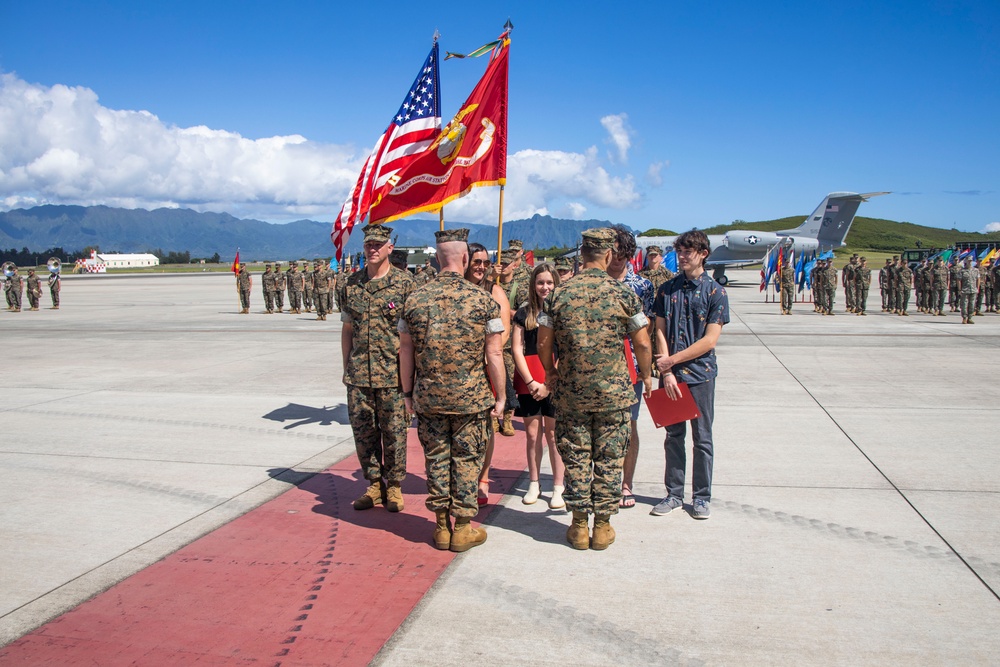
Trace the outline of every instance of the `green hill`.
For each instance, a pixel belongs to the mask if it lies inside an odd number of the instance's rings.
[[[958,242],[995,242],[1000,244],[1000,232],[984,234],[976,232],[965,232],[918,225],[912,223],[870,218],[857,215],[846,240],[847,246],[838,252],[866,251],[897,252],[910,248],[946,248]],[[708,234],[722,234],[734,230],[776,231],[796,228],[807,216],[802,215],[767,221],[752,222],[738,221],[729,224],[710,227],[700,230]]]

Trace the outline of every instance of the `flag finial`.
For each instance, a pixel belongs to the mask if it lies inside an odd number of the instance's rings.
[[[434,44],[436,44],[440,37],[440,33],[436,28],[435,30],[432,39]]]

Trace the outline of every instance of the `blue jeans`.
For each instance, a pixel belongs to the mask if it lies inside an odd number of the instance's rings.
[[[706,382],[694,385],[685,385],[689,390],[701,416],[691,421],[693,444],[692,486],[694,499],[710,500],[713,465],[713,452],[712,425],[714,418],[714,400],[715,378]],[[669,496],[684,499],[686,459],[685,441],[687,428],[686,421],[666,427],[665,452],[666,458],[665,485]]]

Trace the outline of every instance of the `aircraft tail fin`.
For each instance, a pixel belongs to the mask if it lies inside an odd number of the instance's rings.
[[[837,192],[828,194],[812,214],[797,228],[778,233],[791,236],[815,238],[821,247],[837,248],[842,246],[852,224],[860,204],[871,197],[887,194],[889,192],[880,192],[860,194],[845,192]]]

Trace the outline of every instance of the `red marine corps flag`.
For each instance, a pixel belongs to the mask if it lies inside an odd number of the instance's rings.
[[[475,186],[504,185],[506,180],[509,36],[505,32],[498,41],[485,74],[452,120],[438,135],[430,147],[388,179],[369,211],[371,224],[384,223],[420,212],[438,211],[447,203],[468,193]]]

